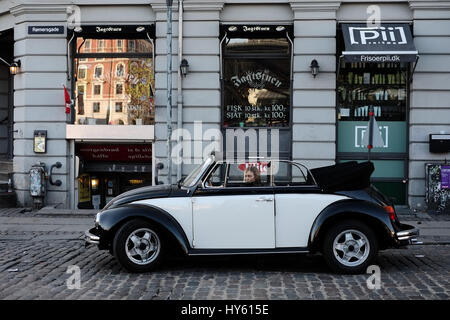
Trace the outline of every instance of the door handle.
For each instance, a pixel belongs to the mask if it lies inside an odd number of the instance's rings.
[[[268,202],[272,202],[273,200],[273,198],[262,197],[255,200],[258,202],[263,202],[261,201]]]

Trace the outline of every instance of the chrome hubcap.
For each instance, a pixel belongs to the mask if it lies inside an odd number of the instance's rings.
[[[159,254],[160,250],[160,241],[158,236],[151,229],[143,228],[134,231],[130,234],[125,243],[125,247],[126,253],[129,259],[133,262],[140,265],[145,265],[150,263],[156,259]]]
[[[340,263],[346,266],[352,267],[357,266],[363,263],[367,258],[370,252],[370,246],[369,242],[367,238],[364,234],[357,230],[346,230],[339,234],[335,239],[333,245],[333,251],[336,258]]]

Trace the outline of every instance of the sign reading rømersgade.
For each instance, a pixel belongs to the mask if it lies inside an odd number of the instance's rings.
[[[28,33],[29,35],[46,34],[64,34],[64,26],[28,26]]]

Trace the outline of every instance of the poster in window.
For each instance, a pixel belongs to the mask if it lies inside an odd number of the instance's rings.
[[[441,166],[441,189],[449,189],[450,187],[450,166]]]

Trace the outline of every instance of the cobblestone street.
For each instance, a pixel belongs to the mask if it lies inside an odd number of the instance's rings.
[[[84,242],[77,239],[80,233],[72,233],[72,240],[66,231],[62,236],[67,240],[20,240],[24,233],[0,242],[0,299],[147,299],[177,300],[182,299],[250,299],[292,300],[299,299],[378,299],[386,300],[405,299],[437,299],[448,300],[450,296],[450,254],[448,245],[428,245],[409,247],[409,249],[391,250],[380,252],[377,262],[381,269],[381,289],[369,289],[367,284],[370,274],[356,275],[336,275],[330,272],[320,255],[286,256],[174,258],[167,260],[158,271],[146,274],[131,274],[126,272],[107,251],[100,251],[94,246],[84,247]],[[79,266],[81,273],[81,289],[68,289],[67,282],[72,273],[67,273],[68,267],[74,265]]]

